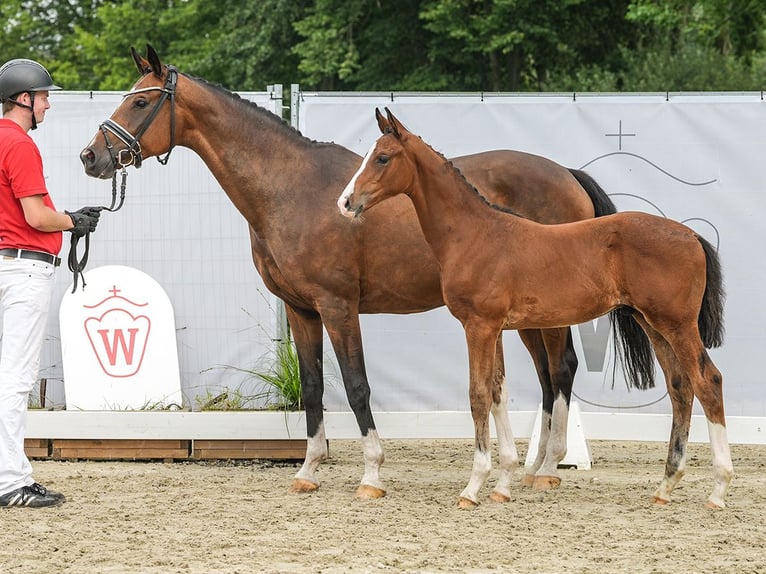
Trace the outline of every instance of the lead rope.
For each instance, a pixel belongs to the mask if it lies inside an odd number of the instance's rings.
[[[78,278],[82,279],[82,287],[84,291],[86,285],[83,273],[88,261],[90,244],[90,231],[83,236],[85,239],[85,248],[82,256],[79,260],[77,254],[79,240],[81,237],[74,234],[71,235],[68,259],[68,268],[73,274],[73,287],[72,294],[74,294],[78,285]],[[117,175],[116,170],[112,178],[112,201],[110,207],[102,206],[97,209],[100,211],[108,211],[113,213],[119,210],[123,205],[125,200],[127,171],[124,165],[121,170],[121,175],[120,196],[119,203],[117,203]]]

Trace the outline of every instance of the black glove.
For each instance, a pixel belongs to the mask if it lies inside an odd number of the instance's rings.
[[[74,212],[64,211],[72,220],[73,226],[69,231],[75,236],[82,237],[91,232],[94,232],[99,222],[101,207],[84,207]]]

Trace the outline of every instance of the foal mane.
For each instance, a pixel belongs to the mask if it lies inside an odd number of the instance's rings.
[[[481,199],[484,204],[495,210],[510,214],[518,217],[522,217],[526,219],[526,217],[507,207],[490,202],[486,197],[482,195],[474,185],[468,180],[457,166],[453,162],[422,139],[422,137],[418,136],[419,140],[448,166],[452,169],[462,183],[477,196]]]

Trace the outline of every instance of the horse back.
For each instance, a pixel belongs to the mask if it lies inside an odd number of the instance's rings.
[[[494,150],[455,158],[451,161],[489,202],[512,210],[519,215],[546,224],[564,223],[592,218],[596,215],[591,199],[570,170],[544,157],[514,150]]]

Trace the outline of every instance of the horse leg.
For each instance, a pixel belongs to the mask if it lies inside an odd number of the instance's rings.
[[[574,375],[578,364],[570,329],[563,328],[559,329],[547,329],[542,332],[549,363],[548,370],[552,404],[550,409],[548,438],[546,442],[544,457],[541,465],[536,471],[532,485],[535,490],[546,490],[559,487],[561,482],[558,472],[558,465],[566,455],[569,408]]]
[[[510,501],[510,485],[514,469],[518,466],[519,459],[508,414],[507,399],[508,395],[506,387],[502,331],[496,342],[495,363],[493,385],[493,399],[491,411],[495,424],[498,442],[500,475],[497,483],[490,496],[490,500],[504,503]]]
[[[298,356],[301,383],[302,399],[306,414],[307,434],[307,446],[306,457],[302,466],[293,479],[291,490],[295,492],[312,492],[319,488],[320,482],[316,475],[319,464],[328,456],[327,444],[324,424],[322,399],[324,388],[322,358],[323,335],[321,319],[317,313],[296,309],[286,303],[285,309]]]
[[[527,471],[522,481],[524,485],[541,490],[557,488],[560,484],[557,467],[566,454],[568,414],[573,380],[578,363],[570,331],[567,327],[562,329],[532,330],[519,331],[520,336],[533,359],[542,390],[542,412],[539,444],[537,454],[533,464]]]
[[[664,474],[662,481],[652,496],[652,500],[655,504],[664,505],[670,502],[672,491],[685,474],[688,438],[690,427],[693,402],[693,391],[690,380],[683,371],[672,348],[663,336],[647,324],[643,318],[637,313],[633,315],[647,334],[652,344],[657,359],[665,377],[668,394],[671,400],[673,417]]]
[[[722,375],[710,359],[699,337],[696,325],[685,331],[685,335],[675,335],[671,342],[646,325],[645,321],[637,317],[652,341],[657,356],[666,378],[668,391],[673,405],[673,422],[664,477],[653,497],[655,504],[665,504],[670,501],[670,494],[685,472],[686,452],[694,395],[700,401],[707,419],[713,459],[714,488],[707,502],[708,508],[725,508],[724,499],[733,475],[733,469],[726,429],[722,388]]]
[[[469,379],[469,394],[471,409],[475,430],[475,449],[471,476],[467,485],[458,498],[458,506],[462,508],[475,508],[478,504],[478,492],[486,481],[492,467],[489,425],[489,415],[492,404],[500,402],[501,398],[492,394],[503,392],[495,384],[495,360],[497,343],[502,331],[501,327],[495,327],[480,321],[466,321],[464,324],[468,349],[470,378]]]
[[[682,368],[690,380],[694,395],[699,401],[706,416],[713,459],[714,488],[706,503],[707,507],[713,509],[725,508],[725,496],[733,476],[733,467],[728,440],[724,410],[722,374],[711,360],[700,339],[696,323],[682,334],[675,334],[669,341]]]
[[[363,352],[361,332],[357,313],[345,307],[337,307],[329,311],[325,309],[321,310],[323,321],[336,355],[349,404],[355,415],[362,437],[362,445],[365,470],[356,494],[356,498],[367,499],[381,498],[387,493],[380,477],[380,468],[384,461],[383,447],[376,429],[370,405],[370,389],[366,373]]]

